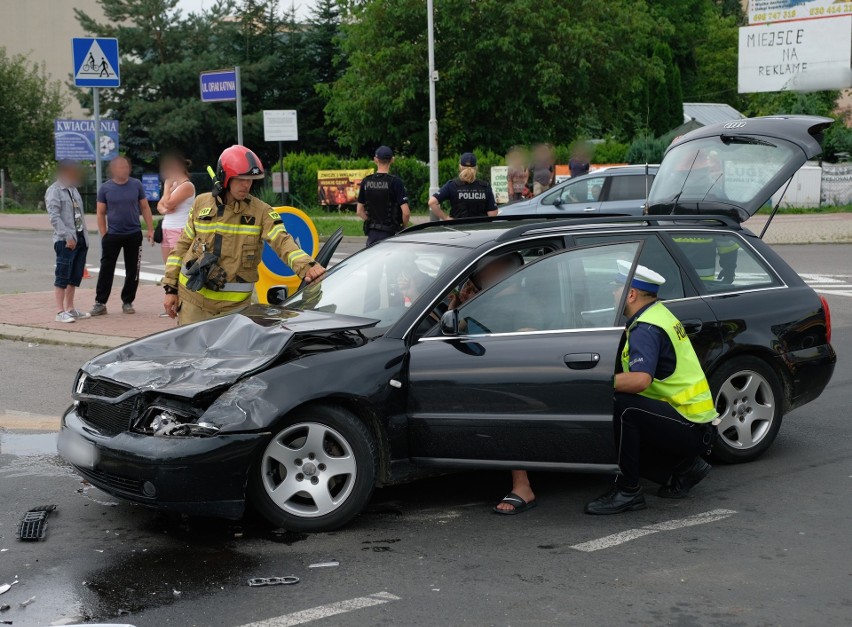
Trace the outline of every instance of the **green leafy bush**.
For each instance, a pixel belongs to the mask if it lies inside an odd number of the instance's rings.
[[[592,163],[599,164],[624,163],[627,157],[628,145],[608,138],[605,142],[595,145],[592,159]]]
[[[656,138],[649,134],[645,135],[641,135],[634,139],[628,148],[625,154],[625,159],[628,163],[635,164],[648,163],[655,164],[659,164],[663,158],[663,154],[668,145],[664,138]]]

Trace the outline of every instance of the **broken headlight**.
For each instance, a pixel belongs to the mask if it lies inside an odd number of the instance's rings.
[[[147,412],[141,423],[145,432],[155,436],[211,436],[218,434],[219,428],[207,422],[197,421],[197,417],[185,414],[170,408],[152,407]]]

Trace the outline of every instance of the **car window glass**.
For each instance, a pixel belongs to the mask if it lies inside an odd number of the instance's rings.
[[[660,289],[658,296],[662,300],[681,298],[685,296],[683,283],[679,266],[665,246],[656,235],[643,237],[644,244],[639,259],[639,263],[657,272],[665,278],[666,282]],[[593,236],[576,236],[575,240],[578,245],[584,245],[620,241],[631,238],[636,238],[635,234],[613,234]]]
[[[297,309],[307,309],[380,320],[378,327],[387,327],[395,322],[414,304],[440,273],[464,254],[467,250],[455,247],[388,241],[372,247],[346,259],[336,266],[320,281],[308,286],[285,302],[284,306]]]
[[[586,203],[599,201],[605,179],[602,177],[592,177],[584,176],[560,189],[560,199],[562,204]]]
[[[790,161],[795,148],[780,142],[773,143],[756,140],[750,145],[714,137],[709,137],[687,142],[672,148],[666,155],[656,177],[656,182],[649,199],[649,205],[669,203],[676,199],[680,202],[710,200],[725,201],[735,204],[748,204]]]
[[[610,183],[606,201],[623,201],[638,200],[643,201],[646,197],[651,187],[653,180],[653,176],[645,176],[644,174],[630,175],[611,176]]]
[[[778,284],[777,280],[769,271],[753,250],[738,238],[732,235],[696,232],[672,235],[672,239],[684,254],[700,279],[702,284],[707,291],[713,293],[730,291],[734,289],[745,289],[774,286]]]
[[[639,246],[635,241],[591,248],[577,249],[548,256],[518,271],[459,308],[460,329],[467,335],[613,327],[616,322],[616,308],[623,288],[618,283],[617,260],[625,260],[632,264]]]
[[[561,247],[550,241],[531,246],[527,244],[522,248],[510,248],[502,249],[498,254],[488,255],[475,263],[463,276],[461,280],[450,292],[446,293],[439,303],[418,325],[414,333],[415,337],[420,337],[437,327],[437,323],[443,314],[451,307],[457,307],[473,298],[484,289],[490,287],[489,282],[501,279],[500,273],[509,274],[519,267],[527,265],[538,258],[549,254]],[[492,268],[491,276],[484,276],[484,284],[479,276],[484,268],[500,257],[510,257],[517,255],[514,267],[510,264],[500,266],[499,261],[496,268]]]

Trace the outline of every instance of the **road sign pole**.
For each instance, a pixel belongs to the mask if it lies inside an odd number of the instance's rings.
[[[235,73],[236,99],[237,133],[237,143],[242,146],[243,144],[242,106],[241,87],[240,67],[236,65],[234,69]]]
[[[96,177],[96,192],[100,190],[102,179],[102,169],[100,145],[101,132],[100,125],[100,115],[99,88],[93,87],[93,94],[94,135],[95,147],[94,145]]]
[[[281,197],[282,206],[286,204],[285,196],[284,181],[284,172],[283,149],[283,142],[278,140],[279,157],[280,171],[281,193],[280,191]]]

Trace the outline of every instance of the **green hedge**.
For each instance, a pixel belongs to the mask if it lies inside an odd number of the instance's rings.
[[[370,158],[348,159],[329,154],[310,154],[301,152],[286,155],[284,159],[285,170],[289,173],[290,189],[298,202],[307,207],[318,206],[317,189],[317,170],[370,169],[376,167]],[[402,156],[395,159],[391,171],[404,181],[409,197],[411,208],[416,211],[426,211],[429,194],[429,173],[428,164],[415,158]],[[592,162],[597,163],[620,163],[626,161],[627,145],[612,140],[596,145]],[[491,167],[505,165],[505,156],[489,151],[475,150],[481,177],[489,181]],[[439,160],[439,186],[458,175],[458,155],[452,155]],[[557,164],[567,164],[571,153],[571,146],[555,146],[554,150]],[[278,162],[271,168],[275,171],[281,170]]]

